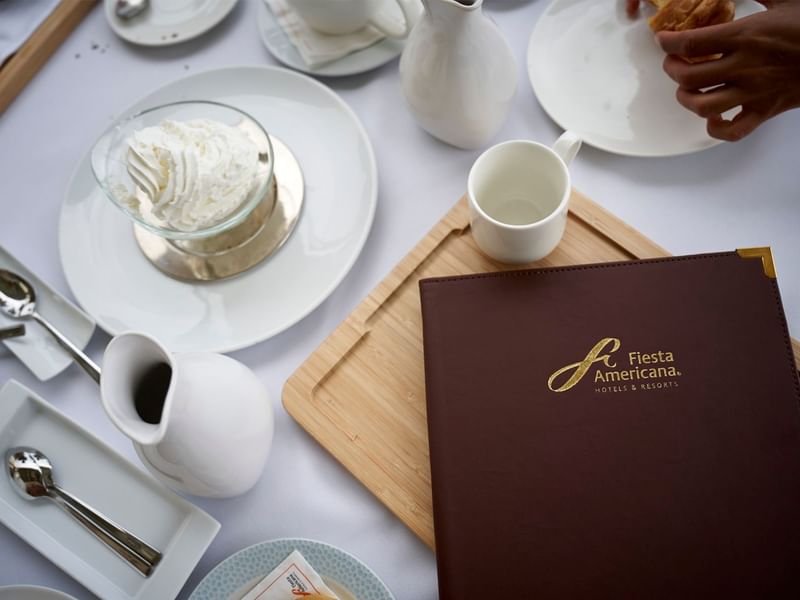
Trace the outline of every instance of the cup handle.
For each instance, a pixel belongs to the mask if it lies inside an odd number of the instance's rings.
[[[418,0],[392,0],[398,5],[402,12],[404,22],[401,26],[391,15],[387,14],[386,9],[391,2],[385,0],[383,4],[387,5],[371,18],[370,24],[391,38],[400,39],[407,37],[421,14],[420,6]]]
[[[569,131],[565,131],[556,141],[552,147],[553,151],[563,160],[566,165],[569,165],[572,160],[578,152],[582,144],[582,140],[576,133]]]

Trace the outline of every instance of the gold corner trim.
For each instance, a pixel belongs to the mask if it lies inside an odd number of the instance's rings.
[[[754,248],[749,248],[737,249],[736,251],[739,256],[746,259],[753,258],[757,258],[761,259],[764,273],[769,279],[776,279],[776,271],[772,253],[770,247],[756,247]]]

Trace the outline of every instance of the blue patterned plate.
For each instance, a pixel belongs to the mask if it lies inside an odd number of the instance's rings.
[[[331,545],[312,540],[296,538],[283,538],[253,545],[232,555],[213,568],[192,593],[189,600],[238,600],[268,574],[294,550],[298,550],[320,575],[328,586],[343,600],[394,600],[392,594],[374,572],[352,555]]]

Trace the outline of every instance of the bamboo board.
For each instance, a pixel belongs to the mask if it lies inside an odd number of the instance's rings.
[[[94,6],[97,0],[62,0],[51,13],[14,54],[0,67],[0,113],[2,113],[38,71],[55,50]]]
[[[418,282],[422,278],[515,268],[491,261],[478,250],[469,234],[468,208],[463,197],[443,218],[297,370],[285,384],[282,403],[294,419],[316,439],[431,548],[434,543],[424,383],[422,334]],[[670,256],[667,252],[578,192],[573,191],[565,236],[556,250],[535,266],[555,266]],[[796,361],[800,362],[800,344],[793,340]]]

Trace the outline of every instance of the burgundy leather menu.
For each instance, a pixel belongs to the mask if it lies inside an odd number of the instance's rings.
[[[427,405],[439,587],[441,600],[528,599],[800,599],[800,386],[771,259],[729,253],[431,279],[421,281]]]

